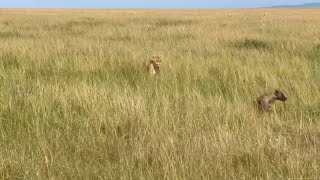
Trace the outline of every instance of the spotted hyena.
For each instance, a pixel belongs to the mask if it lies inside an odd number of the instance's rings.
[[[257,98],[257,102],[258,108],[259,110],[265,112],[265,111],[269,111],[276,100],[282,101],[283,102],[287,100],[287,97],[279,90],[277,89],[273,92],[265,93],[261,95]]]

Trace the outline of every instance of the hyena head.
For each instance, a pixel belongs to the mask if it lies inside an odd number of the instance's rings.
[[[277,100],[283,101],[283,102],[287,100],[287,98],[280,90],[276,89],[274,93],[274,95],[275,95]]]

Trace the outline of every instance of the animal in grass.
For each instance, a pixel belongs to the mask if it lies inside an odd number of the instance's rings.
[[[153,56],[152,59],[151,59],[146,62],[145,63],[144,65],[149,74],[152,75],[159,74],[160,72],[160,66],[162,62],[162,59],[158,56]]]
[[[261,95],[257,98],[257,105],[259,110],[263,112],[270,111],[275,101],[279,100],[280,101],[284,102],[288,99],[287,98],[280,90],[277,89],[273,92],[265,93]]]

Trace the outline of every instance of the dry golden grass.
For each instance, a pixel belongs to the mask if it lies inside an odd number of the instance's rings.
[[[290,10],[260,9],[227,10],[100,10],[0,9],[0,179],[217,179],[242,179],[259,178],[263,179],[320,178],[320,38],[320,9],[294,9]],[[273,113],[259,114],[253,107],[252,101],[265,90],[271,90],[281,88],[288,98],[287,103],[277,103]],[[161,76],[149,77],[140,65],[154,54],[163,57]]]

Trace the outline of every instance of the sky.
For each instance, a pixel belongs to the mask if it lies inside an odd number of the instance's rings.
[[[244,8],[265,7],[277,5],[290,5],[301,4],[311,2],[320,2],[320,0],[309,1],[303,0],[219,0],[221,1],[215,0],[0,0],[0,8]]]

